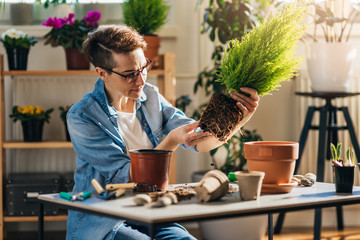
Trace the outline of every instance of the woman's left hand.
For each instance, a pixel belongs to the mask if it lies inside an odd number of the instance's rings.
[[[244,96],[246,95],[237,92],[231,91],[229,91],[230,97],[236,101],[237,101],[237,105],[240,110],[241,110],[243,114],[243,118],[241,122],[241,126],[242,126],[251,118],[258,106],[260,99],[256,90],[251,88],[246,87],[242,87],[240,90],[243,92],[248,94],[250,96]]]

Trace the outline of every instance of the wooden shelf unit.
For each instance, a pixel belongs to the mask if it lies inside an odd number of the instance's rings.
[[[93,70],[50,70],[8,71],[4,71],[4,59],[3,55],[0,55],[0,147],[0,176],[1,174],[0,183],[1,188],[0,191],[0,240],[4,238],[4,223],[9,222],[36,222],[39,217],[33,216],[4,216],[4,186],[6,174],[6,162],[5,149],[62,149],[73,148],[72,142],[60,141],[26,142],[6,140],[5,137],[5,123],[8,119],[5,115],[5,98],[4,94],[5,80],[5,76],[11,76],[12,78],[18,76],[97,76],[97,73]],[[159,65],[157,68],[150,71],[149,75],[157,77],[157,85],[161,94],[170,102],[174,105],[176,100],[175,91],[175,86],[176,82],[175,77],[175,58],[174,53],[168,52],[160,56]],[[170,166],[169,183],[175,183],[176,175],[176,164],[175,157],[173,154]],[[56,216],[45,216],[45,221],[66,221],[67,216],[63,214]]]

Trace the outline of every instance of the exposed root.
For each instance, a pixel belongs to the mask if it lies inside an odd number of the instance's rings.
[[[225,142],[232,132],[232,131],[236,129],[243,117],[242,113],[236,105],[236,101],[222,94],[214,94],[211,99],[202,116],[199,124],[200,128],[204,131],[213,133],[219,141]]]

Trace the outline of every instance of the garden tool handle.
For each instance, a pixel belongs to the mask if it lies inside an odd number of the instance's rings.
[[[99,195],[104,195],[105,191],[98,181],[96,179],[92,179],[92,180],[91,182],[95,189]]]
[[[119,184],[107,184],[106,186],[106,190],[114,190],[123,188],[124,189],[136,189],[134,188],[138,185],[135,183],[121,183]]]

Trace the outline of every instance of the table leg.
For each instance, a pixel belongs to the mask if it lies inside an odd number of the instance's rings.
[[[314,227],[314,238],[312,239],[316,240],[320,240],[321,234],[322,217],[322,209],[320,208],[316,208],[318,209],[315,209]]]
[[[343,215],[342,206],[340,205],[341,206],[336,206],[337,220],[337,229],[339,230],[343,230],[344,228],[343,219]]]
[[[44,238],[44,206],[41,202],[39,208],[38,225],[38,240],[43,240]]]
[[[155,225],[154,224],[150,224],[149,227],[149,235],[151,239],[155,239],[156,232],[155,231]]]
[[[272,213],[268,213],[268,238],[269,240],[273,240],[273,232],[274,234],[273,225],[273,215]]]

